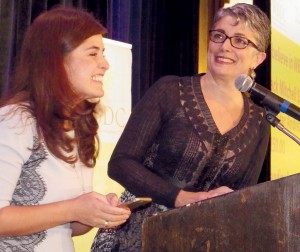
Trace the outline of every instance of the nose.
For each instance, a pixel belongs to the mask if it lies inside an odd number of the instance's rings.
[[[222,49],[223,47],[226,51],[226,49],[231,49],[232,47],[231,43],[230,38],[227,37],[223,43],[222,44]]]
[[[103,57],[99,62],[98,67],[99,65],[99,68],[106,70],[108,70],[110,67],[109,62],[106,60],[107,59]]]

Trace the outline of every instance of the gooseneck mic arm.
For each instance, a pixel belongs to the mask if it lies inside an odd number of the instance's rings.
[[[288,130],[281,124],[279,119],[271,112],[273,111],[268,111],[267,107],[266,109],[265,107],[266,111],[266,119],[272,126],[277,128],[277,129],[281,131],[288,136],[293,140],[299,145],[300,145],[300,139]]]

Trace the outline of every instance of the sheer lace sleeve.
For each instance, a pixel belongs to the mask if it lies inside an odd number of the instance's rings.
[[[138,196],[145,196],[152,197],[157,202],[169,206],[173,206],[176,197],[180,189],[155,174],[144,166],[143,164],[147,151],[152,145],[158,133],[163,126],[165,121],[169,118],[179,104],[179,90],[178,88],[179,78],[175,76],[166,76],[157,81],[148,91],[140,102],[135,107],[120,139],[112,155],[109,165],[108,175],[131,192]]]

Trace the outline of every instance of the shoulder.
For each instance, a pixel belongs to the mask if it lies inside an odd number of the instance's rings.
[[[0,108],[0,152],[2,155],[0,159],[0,162],[8,158],[11,159],[11,162],[17,162],[21,163],[26,161],[31,153],[30,148],[32,148],[34,143],[34,138],[37,137],[36,128],[36,124],[30,113],[21,109],[16,105],[10,105],[5,107]]]
[[[160,78],[151,85],[147,91],[146,91],[141,100],[146,101],[144,100],[149,100],[150,103],[164,101],[169,98],[167,97],[173,96],[177,93],[179,93],[179,89],[180,77],[178,76],[172,75],[168,75]]]
[[[174,87],[178,86],[181,77],[174,75],[165,75],[167,76],[160,77],[151,87],[151,88],[162,89],[162,90],[169,87],[173,86]]]
[[[19,132],[20,133],[28,128],[32,128],[35,124],[35,120],[29,111],[24,106],[13,104],[15,105],[8,105],[0,108],[0,128],[2,131],[6,130]]]
[[[154,84],[155,85],[166,85],[170,86],[171,85],[175,85],[175,86],[179,84],[180,83],[184,84],[189,83],[191,83],[200,79],[203,74],[194,74],[196,75],[186,76],[168,75],[162,77],[157,80]]]
[[[161,92],[168,91],[168,93],[170,93],[178,91],[181,87],[190,86],[195,82],[199,82],[199,80],[201,76],[200,74],[196,74],[198,75],[187,76],[167,75],[160,78],[150,87],[150,90],[154,90],[157,92]]]

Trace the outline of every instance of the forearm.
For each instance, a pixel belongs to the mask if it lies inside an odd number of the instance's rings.
[[[132,159],[123,157],[124,158],[118,158],[110,161],[109,166],[108,175],[119,183],[136,196],[141,197],[151,197],[155,203],[162,204],[168,207],[174,207],[175,199],[180,189],[164,179],[155,174],[151,171],[138,162]]]
[[[72,201],[63,201],[44,205],[32,206],[8,206],[0,209],[0,236],[16,236],[27,235],[39,232],[53,227],[67,223],[73,221],[72,212]]]
[[[113,201],[110,197],[94,192],[90,192],[68,200],[37,206],[8,206],[0,209],[0,236],[14,236],[27,235],[35,233],[67,223],[76,222],[82,223],[83,226],[78,225],[74,226],[73,234],[76,235],[89,229],[85,227],[104,227],[106,221],[108,221],[111,228],[122,224],[130,217],[130,211],[116,206],[117,199]]]

